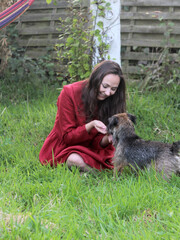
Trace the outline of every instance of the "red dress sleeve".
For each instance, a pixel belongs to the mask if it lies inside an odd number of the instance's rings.
[[[90,133],[88,133],[85,127],[84,118],[84,116],[80,116],[78,109],[78,104],[79,106],[80,102],[76,102],[74,98],[73,91],[69,89],[64,87],[58,99],[57,103],[59,119],[59,130],[61,131],[61,135],[63,138],[63,140],[67,146],[77,145],[79,144],[83,145],[85,142],[90,140],[94,138],[98,133],[96,129],[92,129]],[[80,100],[81,96],[79,96]]]

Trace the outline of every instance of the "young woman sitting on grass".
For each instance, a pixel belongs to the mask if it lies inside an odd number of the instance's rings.
[[[57,113],[54,127],[46,139],[39,154],[40,162],[44,165],[50,164],[52,166],[66,162],[68,167],[75,166],[79,167],[83,171],[87,171],[92,168],[100,170],[113,168],[112,162],[112,158],[115,150],[107,134],[106,125],[109,117],[117,113],[121,113],[126,111],[125,81],[119,64],[113,61],[106,60],[97,65],[92,72],[89,79],[77,82],[64,86],[57,100]]]

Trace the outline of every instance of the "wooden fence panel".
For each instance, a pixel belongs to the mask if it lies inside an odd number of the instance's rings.
[[[158,0],[148,0],[144,1],[140,0],[121,0],[121,52],[122,68],[124,73],[129,80],[139,80],[141,72],[140,64],[146,65],[149,63],[156,61],[159,57],[159,53],[163,48],[167,47],[171,48],[169,53],[175,60],[177,56],[180,48],[180,0]]]
[[[31,6],[16,22],[18,31],[20,35],[18,42],[20,46],[25,47],[27,55],[33,58],[37,58],[46,54],[48,49],[52,49],[52,53],[55,58],[55,52],[53,52],[53,48],[55,44],[59,41],[58,37],[60,33],[57,29],[60,25],[59,18],[65,19],[70,13],[67,9],[68,9],[68,2],[64,0],[57,0],[57,5],[51,4],[47,4],[45,0],[36,0]],[[89,0],[83,0],[81,6],[88,9],[89,5]]]
[[[130,78],[138,81],[141,73],[139,65],[148,63],[157,60],[159,56],[159,52],[163,47],[167,46],[171,49],[170,54],[175,59],[180,48],[180,0],[133,0],[121,0],[121,4],[122,8],[121,13],[121,42],[122,46],[121,51],[121,56],[123,72]],[[20,35],[18,42],[23,47],[26,49],[26,54],[33,58],[37,58],[46,54],[48,48],[53,48],[55,44],[59,41],[58,39],[59,31],[56,29],[60,26],[59,17],[63,19],[67,17],[69,13],[67,10],[68,6],[68,2],[65,0],[57,0],[57,5],[52,4],[48,5],[45,0],[35,0],[30,9],[21,16],[15,23]],[[88,9],[91,0],[83,0],[83,6]],[[54,58],[56,53],[52,51]]]

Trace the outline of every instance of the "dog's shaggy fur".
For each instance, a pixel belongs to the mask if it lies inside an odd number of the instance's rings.
[[[133,115],[125,113],[120,113],[122,114],[117,114],[109,118],[109,123],[107,127],[108,132],[112,135],[113,144],[115,148],[115,153],[113,161],[115,171],[122,170],[125,166],[129,166],[136,170],[141,169],[147,168],[148,169],[154,164],[155,168],[158,172],[162,172],[164,177],[170,178],[173,172],[175,174],[180,174],[180,155],[178,154],[180,149],[180,141],[171,144],[154,141],[145,141],[135,134],[134,124],[136,119]]]

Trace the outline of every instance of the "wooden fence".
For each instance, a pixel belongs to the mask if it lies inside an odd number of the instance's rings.
[[[60,23],[59,18],[65,19],[70,13],[67,9],[68,9],[68,2],[65,0],[57,0],[57,5],[51,4],[47,4],[45,0],[35,0],[27,12],[22,15],[16,22],[18,31],[20,35],[18,42],[20,46],[24,47],[26,50],[26,54],[31,57],[36,59],[40,56],[42,56],[47,53],[47,50],[51,49],[53,50],[54,45],[59,41],[58,37],[60,33],[57,29],[61,27]],[[89,0],[83,0],[81,6],[82,7],[88,9],[89,7]],[[53,55],[55,56],[55,52]]]
[[[180,0],[158,0],[144,0],[146,1],[138,0],[121,0],[121,47],[121,56],[123,72],[131,79],[135,80],[140,78],[141,70],[140,65],[147,65],[147,64],[158,60],[160,53],[164,47],[170,47],[169,55],[176,59],[180,48]]]
[[[170,49],[170,55],[176,58],[180,47],[180,0],[144,0],[121,0],[122,11],[121,12],[121,45],[122,43],[121,54],[123,72],[130,78],[134,80],[139,79],[141,73],[140,68],[140,64],[147,64],[158,59],[159,53],[163,47],[168,46]],[[70,14],[67,10],[68,4],[66,0],[57,0],[57,5],[52,4],[48,5],[45,0],[35,0],[30,9],[19,18],[16,22],[20,36],[18,41],[20,45],[26,49],[26,54],[33,58],[37,58],[45,54],[48,48],[52,48],[58,41],[58,37],[59,33],[57,29],[60,26],[59,17],[64,18]],[[82,4],[88,10],[90,2],[89,0],[84,0]]]

